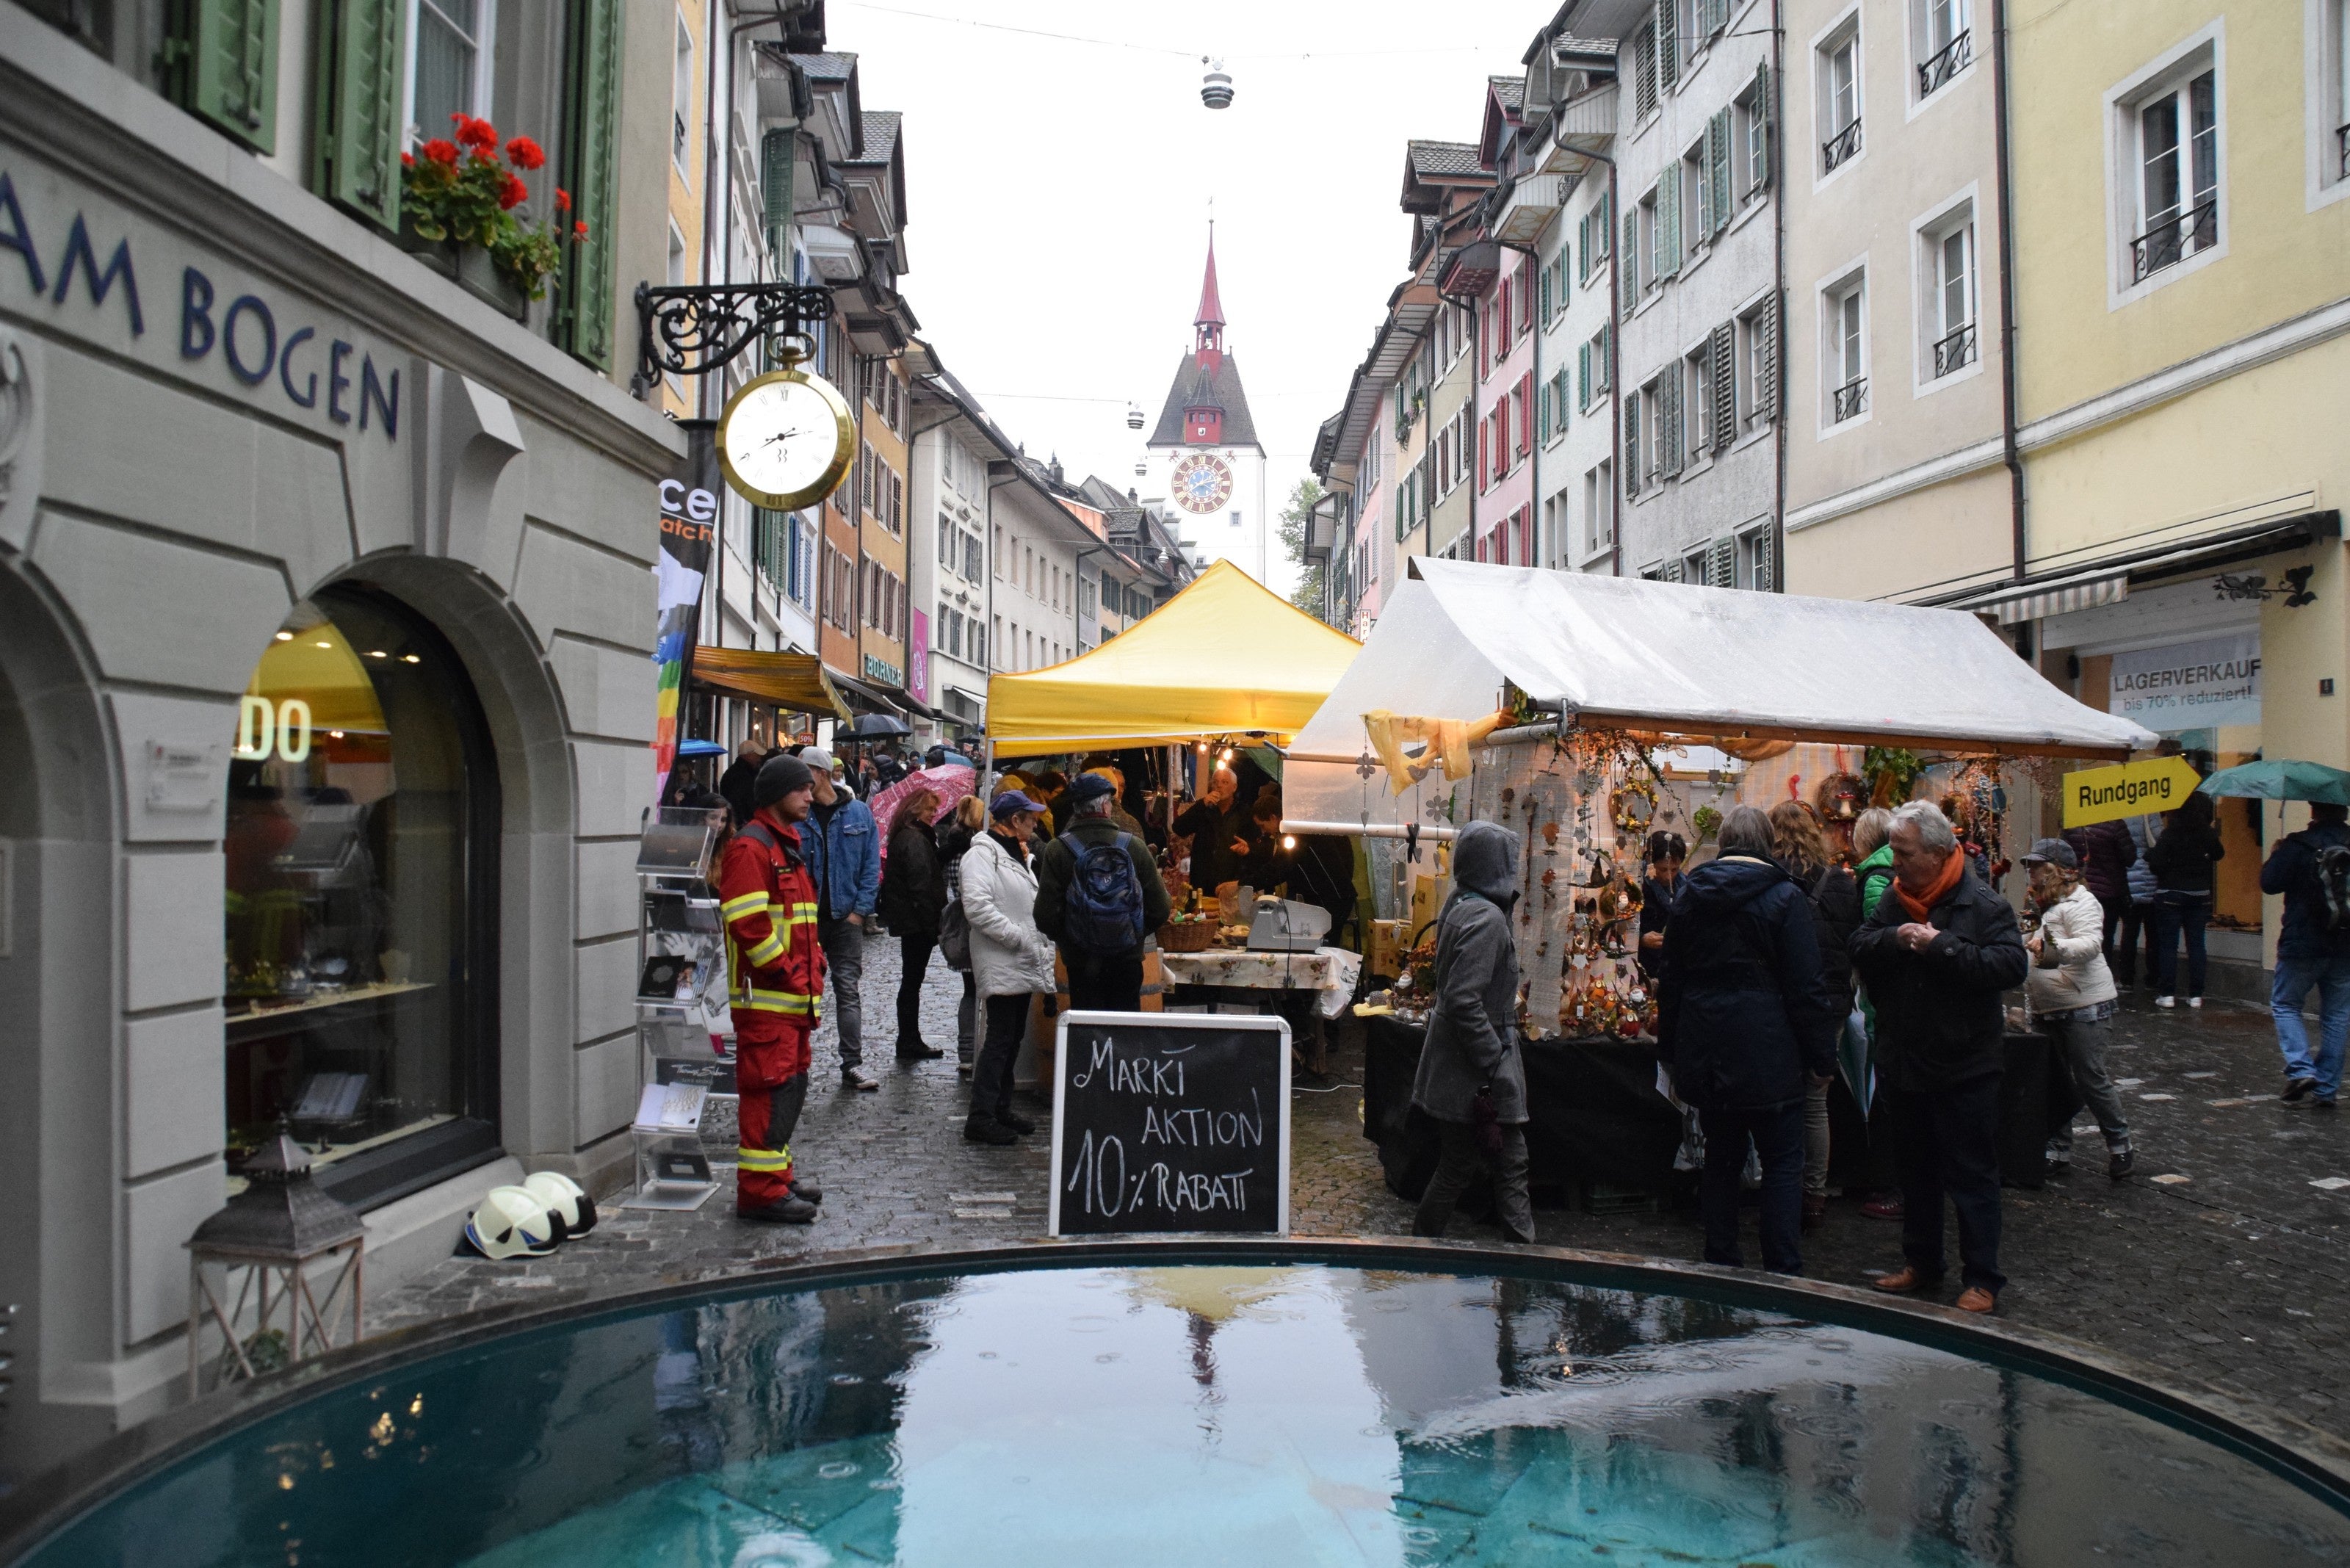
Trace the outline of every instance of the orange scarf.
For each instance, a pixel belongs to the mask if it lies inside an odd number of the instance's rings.
[[[1962,849],[1954,849],[1931,884],[1921,896],[1914,896],[1897,877],[1892,886],[1902,906],[1915,921],[1926,921],[1933,908],[1956,888],[1965,870],[1965,856]]]

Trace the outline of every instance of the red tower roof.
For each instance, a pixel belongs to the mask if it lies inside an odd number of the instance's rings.
[[[1202,293],[1194,326],[1216,325],[1220,327],[1226,324],[1221,307],[1212,241],[1211,236],[1207,255]]]

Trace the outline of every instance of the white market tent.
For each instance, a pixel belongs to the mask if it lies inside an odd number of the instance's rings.
[[[1557,705],[1569,722],[1706,741],[1789,740],[2116,761],[2158,739],[2135,722],[2090,709],[2055,689],[1972,614],[1944,609],[1760,593],[1417,557],[1359,655],[1295,740],[1284,766],[1284,816],[1296,824],[1396,824],[1419,814],[1379,776],[1365,779],[1356,764],[1370,744],[1363,716],[1377,710],[1425,721],[1475,721],[1493,714],[1505,681],[1538,705]]]

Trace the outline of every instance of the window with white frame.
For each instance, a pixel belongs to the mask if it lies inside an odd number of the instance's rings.
[[[1735,587],[1752,591],[1776,592],[1776,565],[1773,532],[1767,524],[1737,535],[1735,545]]]
[[[1971,0],[1910,0],[1910,23],[1918,99],[1928,99],[1965,71],[1973,62],[1974,51],[1970,30]]]
[[[1737,369],[1735,395],[1742,429],[1753,430],[1775,418],[1778,400],[1779,325],[1775,294],[1742,313],[1733,323],[1733,350]]]
[[[1858,154],[1862,146],[1862,111],[1861,50],[1857,11],[1829,34],[1815,51],[1815,95],[1821,177],[1826,176]]]
[[[1682,358],[1682,387],[1678,404],[1681,424],[1680,447],[1685,465],[1697,462],[1711,453],[1712,445],[1711,379],[1707,348],[1703,344]]]
[[[680,174],[691,182],[688,150],[694,94],[693,38],[682,12],[676,18],[673,70],[673,103],[672,148],[673,161]]]
[[[2122,284],[2130,287],[2217,246],[2220,229],[2220,104],[2218,77],[2211,47],[2207,44],[2120,101],[2116,130],[2124,156],[2119,161],[2126,188],[2124,206],[2131,232]]]
[[[1731,111],[1732,163],[1737,201],[1742,204],[1761,197],[1770,183],[1770,135],[1773,119],[1772,92],[1767,65],[1759,68],[1754,81],[1733,100]]]
[[[1866,272],[1857,272],[1822,291],[1822,342],[1823,424],[1831,427],[1855,421],[1866,411],[1868,393]]]
[[[1669,232],[1662,217],[1659,186],[1651,188],[1640,200],[1637,218],[1640,278],[1645,291],[1659,290],[1666,273],[1667,257],[1664,250]]]
[[[1584,481],[1585,547],[1587,554],[1596,554],[1613,545],[1614,540],[1615,499],[1612,460],[1603,462],[1586,472]]]
[[[1919,229],[1919,275],[1923,342],[1920,354],[1921,381],[1939,380],[1978,362],[1980,350],[1978,332],[1979,303],[1975,221],[1970,202]]]
[[[409,132],[411,141],[452,138],[457,114],[491,119],[494,0],[410,0],[408,21],[410,53],[408,63]]]
[[[2315,119],[2319,142],[2316,151],[2317,182],[2321,189],[2350,183],[2350,0],[2314,0],[2318,12],[2318,75]]]

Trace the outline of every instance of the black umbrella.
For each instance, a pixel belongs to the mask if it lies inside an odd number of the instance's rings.
[[[910,726],[895,715],[869,712],[858,716],[847,729],[839,732],[842,738],[859,741],[892,739],[911,736]]]

